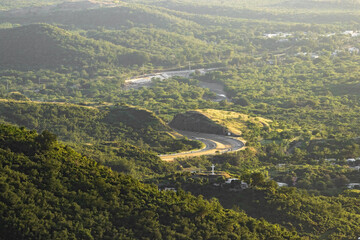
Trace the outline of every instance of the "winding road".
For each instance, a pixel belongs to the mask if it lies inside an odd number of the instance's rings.
[[[198,156],[207,155],[214,155],[220,153],[230,152],[234,152],[244,148],[245,144],[241,140],[228,136],[195,132],[184,131],[178,130],[174,130],[187,138],[194,140],[198,140],[204,143],[205,147],[201,149],[192,151],[171,154],[165,155],[159,155],[160,158],[165,161],[172,161],[176,158],[181,158]],[[137,88],[151,84],[152,78],[159,78],[163,80],[176,76],[188,77],[197,70],[202,74],[216,70],[220,68],[211,68],[209,69],[187,70],[155,73],[141,76],[134,79],[130,79],[125,81],[126,85],[125,89]],[[226,96],[223,90],[223,86],[216,83],[210,83],[202,82],[201,86],[209,89],[217,94],[218,98],[213,101],[218,101],[226,99],[230,101]]]
[[[193,140],[198,140],[204,143],[205,147],[199,150],[190,151],[166,155],[160,155],[160,158],[165,161],[172,161],[176,158],[181,158],[198,156],[207,155],[214,155],[219,153],[232,152],[237,151],[241,149],[245,146],[244,142],[232,137],[220,135],[193,132],[176,130],[179,133]]]

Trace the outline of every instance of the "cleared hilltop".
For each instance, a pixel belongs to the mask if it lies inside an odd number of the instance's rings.
[[[252,117],[248,115],[230,111],[226,111],[213,109],[203,109],[201,110],[191,111],[181,114],[176,115],[173,120],[169,123],[171,127],[181,130],[217,134],[224,135],[241,136],[245,132],[249,131],[249,126],[254,126],[262,128],[269,128],[271,121],[267,119],[259,117]]]

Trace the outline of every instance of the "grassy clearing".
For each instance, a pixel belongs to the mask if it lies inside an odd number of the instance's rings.
[[[206,116],[218,124],[219,124],[228,128],[230,132],[235,133],[233,134],[241,135],[242,132],[247,129],[247,124],[245,123],[249,122],[253,123],[261,127],[264,126],[270,127],[269,126],[272,121],[271,120],[259,117],[252,117],[248,115],[230,111],[217,110],[213,109],[204,109],[202,110],[197,110],[197,111]]]

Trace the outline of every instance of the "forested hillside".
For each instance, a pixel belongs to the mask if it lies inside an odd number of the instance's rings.
[[[259,221],[249,217],[245,214],[223,209],[216,200],[209,202],[200,197],[196,198],[182,191],[174,192],[160,192],[155,186],[142,184],[128,176],[121,175],[99,165],[95,162],[82,156],[66,146],[57,143],[56,136],[46,131],[39,134],[35,132],[6,125],[0,125],[0,211],[1,215],[0,239],[7,239],[113,239],[138,239],[142,238],[153,239],[208,239],[212,238],[231,239],[299,239],[295,232],[290,232],[263,220]]]
[[[242,191],[235,191],[239,189],[240,181],[229,184],[222,184],[222,187],[215,186],[204,181],[202,182],[188,176],[185,181],[179,177],[177,180],[183,188],[191,192],[195,195],[202,195],[209,199],[213,197],[218,198],[221,204],[226,207],[244,210],[248,214],[253,217],[262,218],[272,223],[276,223],[286,227],[297,231],[300,235],[309,237],[311,239],[356,239],[360,232],[358,223],[360,215],[359,208],[359,190],[347,190],[341,195],[332,197],[326,196],[317,196],[308,192],[294,188],[283,187],[279,188],[275,182],[269,181],[257,173],[253,173],[251,177],[243,175],[243,180],[252,180],[251,187]]]
[[[251,3],[243,1],[238,1],[216,2],[210,5],[208,2],[196,3],[184,1],[182,2],[169,1],[165,3],[163,2],[153,1],[155,5],[182,12],[200,15],[212,15],[220,17],[247,19],[255,20],[256,19],[265,19],[269,21],[290,22],[318,23],[325,24],[343,21],[359,21],[359,15],[357,14],[346,15],[333,12],[330,13],[325,11],[321,14],[316,13],[317,8],[322,8],[335,10],[352,9],[360,9],[360,3],[355,1],[304,1],[300,2],[295,0],[292,1],[278,1],[278,3],[262,1]],[[294,14],[289,14],[290,12]]]
[[[56,68],[60,66],[70,67],[77,69],[86,65],[97,66],[111,65],[114,66],[125,66],[146,63],[147,59],[146,55],[123,48],[104,41],[101,42],[84,38],[75,33],[71,33],[67,31],[50,25],[40,24],[26,26],[12,29],[0,29],[1,56],[0,61],[2,68],[27,69],[52,68]]]
[[[31,14],[25,14],[17,17],[5,15],[0,20],[6,20],[10,22],[24,23],[45,22],[49,23],[66,24],[66,25],[73,24],[82,28],[92,28],[101,26],[109,28],[121,29],[121,27],[131,27],[134,25],[150,26],[151,25],[158,28],[165,28],[167,29],[172,28],[182,30],[187,27],[195,27],[191,22],[172,15],[158,9],[148,6],[133,4],[121,4],[121,6],[87,10],[81,8],[77,11],[55,11],[48,14],[35,15]],[[197,25],[195,26],[199,27],[201,26]]]
[[[145,52],[151,56],[151,63],[156,66],[177,66],[182,64],[186,61],[200,62],[216,62],[221,51],[220,49],[215,49],[205,41],[194,36],[183,34],[187,32],[172,32],[167,29],[166,30],[152,27],[133,27],[122,31],[101,29],[93,29],[86,32],[79,32],[87,37],[99,40],[105,40],[121,46]]]
[[[0,0],[0,176],[0,239],[299,239],[357,239],[360,235],[359,223],[360,151],[360,0],[203,0],[194,1],[132,0],[117,1],[105,0],[45,0],[15,1]],[[193,131],[184,138],[168,126]],[[199,132],[209,132],[223,135],[212,138]],[[241,144],[232,136],[241,138],[246,145]],[[172,162],[161,161],[171,156]]]
[[[115,144],[124,141],[139,146],[139,147],[163,153],[189,149],[199,147],[199,143],[190,141],[183,139],[175,139],[171,134],[172,130],[152,112],[146,110],[124,105],[97,108],[75,105],[71,105],[52,103],[43,103],[1,100],[0,103],[1,120],[6,122],[23,126],[40,131],[49,130],[53,132],[59,136],[61,140],[74,143],[91,144],[101,143],[104,144]]]
[[[0,4],[0,10],[6,11],[4,10],[18,9],[23,7],[34,6],[52,5],[53,4],[59,3],[62,1],[60,0],[2,0]]]

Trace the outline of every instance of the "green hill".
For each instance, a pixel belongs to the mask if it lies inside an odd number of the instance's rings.
[[[128,48],[148,53],[151,57],[151,62],[156,65],[162,65],[160,66],[169,65],[184,64],[185,60],[197,62],[201,60],[205,62],[213,62],[218,60],[218,55],[220,51],[214,48],[213,45],[193,36],[189,36],[179,33],[175,33],[168,30],[144,27],[133,27],[133,28],[121,30],[107,30],[103,29],[99,30],[90,30],[84,35],[89,38],[93,38],[97,40],[104,40]]]
[[[358,223],[360,215],[359,204],[359,190],[346,190],[336,196],[326,196],[314,194],[310,191],[301,190],[294,187],[278,187],[275,182],[266,182],[236,193],[229,188],[236,188],[236,183],[226,185],[221,188],[210,185],[182,184],[183,188],[189,191],[196,196],[201,194],[205,198],[209,199],[215,197],[225,208],[235,208],[236,205],[244,211],[247,215],[257,218],[263,218],[268,222],[279,224],[295,231],[306,239],[327,239],[331,240],[346,239],[357,239],[360,233],[360,227]],[[322,182],[317,179],[316,183],[320,185]],[[301,185],[301,180],[297,185]],[[313,171],[310,175],[314,175]]]
[[[0,64],[2,68],[28,69],[53,68],[57,68],[61,66],[76,68],[80,68],[84,66],[126,66],[136,64],[142,64],[148,61],[148,56],[143,53],[137,52],[103,41],[97,41],[92,39],[88,39],[75,33],[70,32],[60,28],[45,24],[34,24],[21,27],[6,29],[0,29],[0,45],[2,46],[0,50]]]
[[[269,127],[270,120],[259,117],[252,117],[248,115],[230,111],[226,111],[213,109],[200,109],[193,111],[188,111],[188,112],[176,115],[172,121],[169,124],[176,129],[207,133],[211,133],[225,135],[229,133],[233,135],[241,135],[245,132],[252,131],[247,125],[253,125],[259,127]]]
[[[235,19],[242,20],[246,19],[251,20],[255,20],[281,22],[311,23],[315,24],[344,23],[348,23],[359,20],[359,15],[351,10],[358,9],[360,6],[358,1],[345,0],[341,1],[295,1],[283,1],[271,2],[263,1],[242,1],[238,2],[230,1],[198,1],[195,3],[192,1],[154,1],[152,5],[163,8],[177,16],[176,12],[191,14],[195,16],[194,22],[198,22],[198,16],[210,16],[218,18],[223,17],[227,18],[227,22],[231,22]],[[324,11],[319,11],[320,9]]]
[[[75,11],[55,11],[48,14],[35,15],[30,13],[19,16],[4,15],[0,16],[0,22],[7,22],[24,24],[44,22],[51,24],[57,24],[74,25],[81,28],[89,28],[104,27],[114,29],[120,29],[123,27],[133,27],[134,25],[141,26],[148,26],[165,29],[181,30],[198,28],[202,26],[165,12],[164,9],[142,5],[132,4],[122,4],[121,6],[115,7],[108,7]]]
[[[34,131],[30,131],[0,124],[0,239],[160,239],[299,239],[296,234],[262,220],[260,221],[249,217],[245,214],[223,209],[217,201],[210,202],[190,195],[181,190],[176,193],[171,191],[159,191],[156,186],[142,184],[130,177],[115,173],[91,160],[82,156],[66,146],[58,144],[54,135],[48,132],[38,134]]]
[[[33,6],[31,7],[37,6],[52,5],[61,2],[61,0],[19,0],[6,0],[0,2],[0,10],[3,11],[14,9],[18,9],[21,7],[28,7]]]
[[[57,134],[62,141],[86,144],[96,144],[100,143],[110,145],[125,141],[134,145],[161,153],[179,151],[199,147],[198,143],[183,139],[175,139],[172,135],[172,130],[161,120],[150,111],[129,106],[91,107],[68,104],[54,103],[45,103],[8,100],[0,100],[0,118],[2,121],[33,129],[40,131],[47,129]]]
[[[169,124],[174,128],[176,129],[190,131],[199,132],[210,133],[214,134],[227,135],[228,131],[226,127],[219,124],[203,114],[197,111],[189,111],[185,113],[177,114]]]

